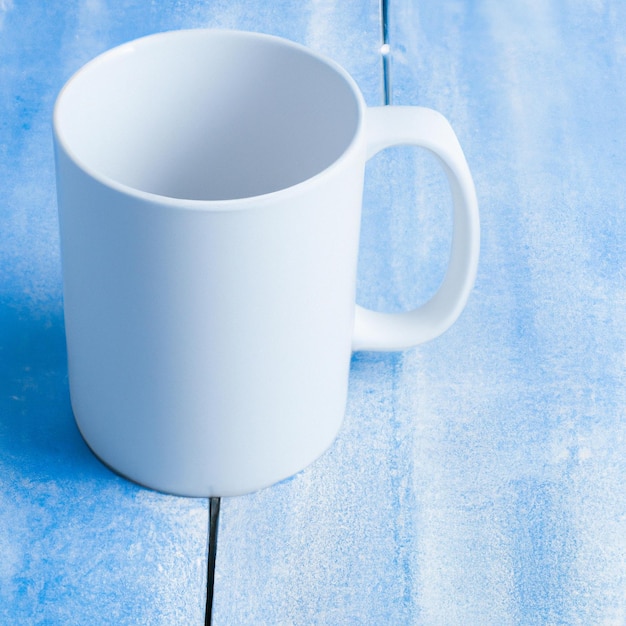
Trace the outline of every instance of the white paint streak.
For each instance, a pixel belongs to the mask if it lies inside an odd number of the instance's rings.
[[[65,61],[66,72],[68,76],[76,71],[87,62],[110,47],[107,36],[107,25],[108,9],[106,0],[82,0],[78,6],[77,13],[76,27],[72,37],[66,37],[66,44],[63,54]]]
[[[336,47],[336,25],[337,21],[335,17],[336,9],[336,4],[335,0],[312,0],[310,18],[308,22],[306,41],[307,45],[316,50],[321,51],[325,49]]]
[[[13,0],[0,0],[0,31],[3,27],[6,14],[7,13],[14,8]]]

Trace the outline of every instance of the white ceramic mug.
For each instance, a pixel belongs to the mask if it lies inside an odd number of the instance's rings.
[[[301,46],[272,36],[232,31],[192,30],[155,34],[107,51],[77,72],[61,91],[53,111],[71,401],[79,430],[96,455],[117,472],[143,485],[166,492],[194,496],[238,495],[268,486],[303,469],[328,448],[340,428],[345,408],[352,350],[399,350],[436,337],[453,323],[464,306],[475,278],[479,248],[479,226],[474,186],[459,143],[445,118],[431,110],[413,107],[367,108],[356,84],[341,67]],[[377,313],[354,306],[363,176],[367,158],[386,146],[413,143],[437,154],[449,180],[454,202],[454,234],[449,268],[439,292],[421,308],[402,314]]]

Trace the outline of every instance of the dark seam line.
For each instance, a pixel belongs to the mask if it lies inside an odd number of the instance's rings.
[[[390,105],[392,100],[391,87],[391,53],[389,39],[389,0],[381,0],[380,9],[382,37],[382,43],[381,50],[383,74],[383,93],[384,105]]]
[[[220,506],[221,501],[219,497],[211,497],[209,500],[209,519],[208,552],[207,577],[206,607],[205,610],[205,626],[211,626],[214,589],[216,556]]]

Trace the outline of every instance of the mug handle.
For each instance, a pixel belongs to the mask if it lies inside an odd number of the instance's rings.
[[[437,157],[447,176],[453,199],[453,233],[450,259],[447,271],[440,288],[430,300],[414,310],[394,314],[376,312],[356,305],[352,350],[389,351],[402,350],[436,338],[449,328],[458,318],[466,303],[475,280],[479,256],[480,238],[477,200],[474,185],[465,157],[455,134],[445,117],[432,109],[408,106],[385,106],[367,108],[366,119],[368,159],[381,150],[394,145],[414,145],[425,148]]]

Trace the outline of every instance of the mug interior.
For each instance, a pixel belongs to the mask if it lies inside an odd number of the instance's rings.
[[[238,32],[198,30],[173,32],[150,36],[109,51],[88,64],[71,79],[60,94],[55,111],[55,127],[58,138],[73,159],[90,172],[137,190],[170,197],[198,200],[239,199],[273,192],[295,185],[326,169],[344,153],[357,133],[360,114],[359,95],[351,80],[341,69],[294,44],[271,37]]]

